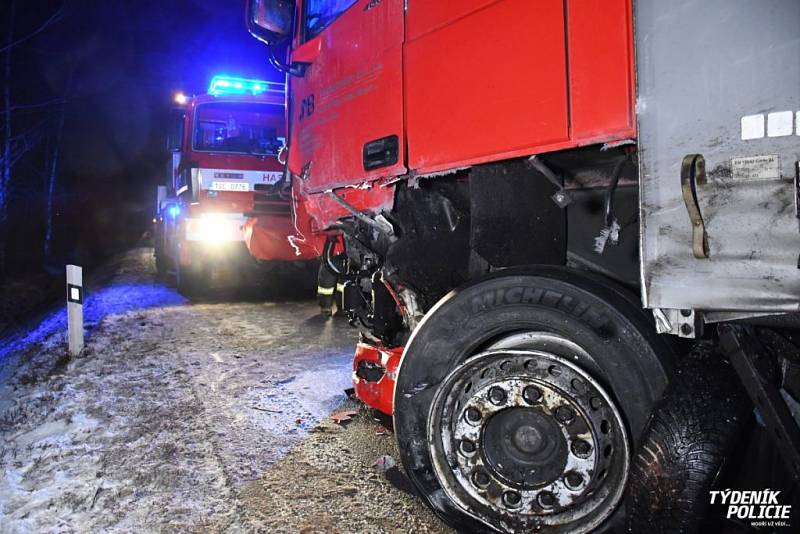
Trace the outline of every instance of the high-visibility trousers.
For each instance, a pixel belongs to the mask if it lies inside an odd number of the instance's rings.
[[[338,276],[329,269],[322,263],[319,268],[318,275],[317,297],[319,306],[323,312],[331,313],[336,296],[337,288]]]

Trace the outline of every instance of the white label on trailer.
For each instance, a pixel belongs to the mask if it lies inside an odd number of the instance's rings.
[[[763,138],[765,135],[765,118],[763,114],[759,114],[755,115],[749,115],[741,118],[741,136],[742,140],[749,140]]]
[[[210,190],[219,191],[224,191],[245,192],[249,191],[249,184],[246,182],[223,182],[213,181],[210,186]]]
[[[778,155],[762,155],[756,156],[735,158],[731,159],[732,179],[740,181],[752,181],[781,179],[781,172],[780,159]]]
[[[791,111],[785,111],[781,112],[777,112],[769,113],[767,119],[768,126],[767,131],[768,137],[779,137],[792,135],[794,127],[794,113]]]
[[[278,182],[282,177],[283,173],[279,172],[263,172],[262,175],[262,183],[267,184],[274,184]]]

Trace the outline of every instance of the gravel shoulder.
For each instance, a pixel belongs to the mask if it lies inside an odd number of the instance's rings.
[[[322,322],[312,301],[256,302],[189,304],[172,290],[155,281],[151,250],[138,248],[108,266],[108,281],[93,288],[87,301],[87,345],[80,358],[68,359],[63,331],[63,310],[57,310],[30,330],[2,343],[0,356],[0,532],[412,532],[443,532],[444,527],[418,500],[397,487],[398,471],[372,465],[384,454],[397,458],[392,435],[376,435],[377,424],[363,408],[346,427],[333,423],[328,416],[335,410],[355,406],[342,392],[350,383],[350,366],[356,333],[342,321]]]
[[[394,436],[378,421],[373,419],[371,410],[361,407],[354,400],[344,404],[343,409],[359,411],[346,426],[326,420],[312,430],[309,439],[303,440],[256,482],[247,486],[241,494],[248,523],[276,532],[298,532],[306,534],[350,532],[391,533],[399,532],[432,533],[452,532],[416,497],[410,494],[410,483],[394,463],[398,456]]]

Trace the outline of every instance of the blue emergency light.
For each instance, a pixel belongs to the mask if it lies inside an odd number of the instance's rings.
[[[180,214],[181,213],[181,209],[179,205],[175,204],[169,206],[168,210],[168,214],[172,219],[176,219]]]
[[[209,86],[208,93],[214,96],[233,95],[258,95],[268,92],[281,94],[285,92],[285,84],[281,83],[262,80],[257,80],[221,75],[217,75],[213,77]]]

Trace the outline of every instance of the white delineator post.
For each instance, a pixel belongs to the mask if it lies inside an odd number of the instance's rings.
[[[79,355],[84,346],[83,317],[83,299],[84,295],[82,279],[82,267],[73,265],[66,265],[67,287],[67,302],[69,354],[75,356]]]

